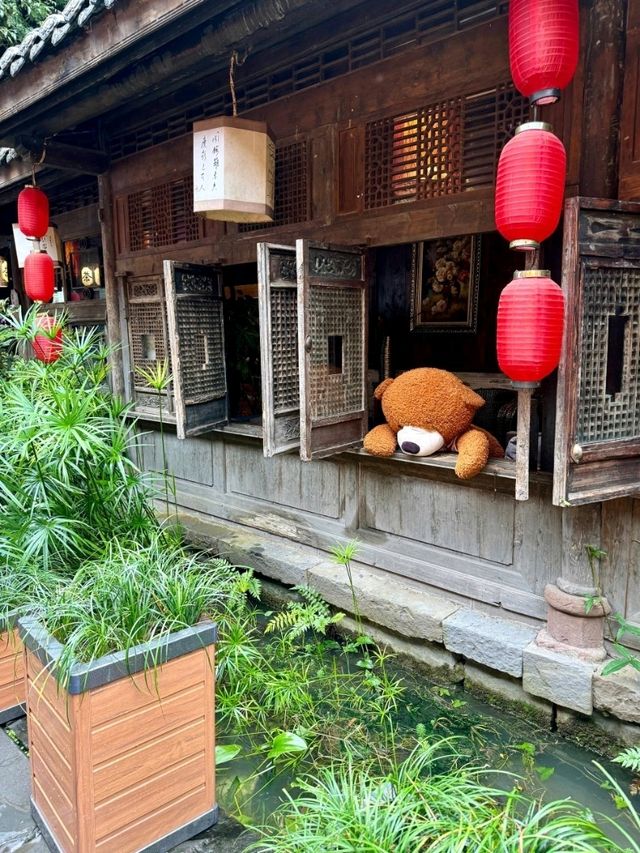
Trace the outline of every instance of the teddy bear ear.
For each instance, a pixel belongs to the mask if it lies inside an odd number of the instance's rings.
[[[477,410],[485,405],[485,400],[468,386],[464,385],[464,400],[466,404]]]
[[[374,392],[374,396],[376,400],[381,400],[384,394],[394,381],[394,378],[387,378],[375,388]]]

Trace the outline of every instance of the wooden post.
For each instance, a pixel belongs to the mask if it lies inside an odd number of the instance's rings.
[[[516,463],[516,474],[515,497],[517,501],[526,501],[529,497],[529,459],[530,437],[531,401],[533,387],[518,387],[517,416]]]
[[[615,199],[618,194],[618,158],[620,119],[624,71],[627,0],[593,0],[582,10],[587,17],[587,39],[582,48],[585,58],[585,79],[582,109],[582,144],[580,186],[580,195]]]
[[[120,328],[120,305],[118,295],[118,285],[115,273],[115,251],[113,209],[111,182],[109,173],[105,173],[98,176],[99,200],[99,216],[101,228],[106,302],[107,334],[108,342],[113,349],[111,357],[111,380],[113,394],[124,399],[124,380],[122,350],[122,340]]]

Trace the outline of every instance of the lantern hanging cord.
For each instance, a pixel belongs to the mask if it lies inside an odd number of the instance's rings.
[[[240,60],[237,50],[234,49],[231,55],[229,71],[229,81],[232,100],[232,113],[235,118],[237,115],[237,100],[235,86],[235,71],[237,67],[243,65],[248,55],[249,51],[247,48],[244,55]]]
[[[237,115],[237,101],[235,87],[235,69],[238,64],[238,54],[236,50],[234,50],[231,55],[229,74],[229,79],[232,101],[232,113],[235,118]]]
[[[32,183],[35,188],[36,185],[36,174],[35,172],[36,166],[42,165],[45,159],[46,153],[46,141],[43,145],[41,153],[38,159],[34,161],[32,159]]]

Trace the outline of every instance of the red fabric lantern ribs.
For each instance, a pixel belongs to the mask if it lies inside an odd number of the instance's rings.
[[[558,225],[562,209],[566,175],[566,156],[563,144],[552,132],[549,125],[541,122],[530,122],[522,125],[516,130],[516,134],[502,150],[498,166],[496,182],[495,213],[496,228],[514,249],[531,250],[538,248],[540,242],[550,236]]]
[[[24,268],[24,281],[26,294],[33,301],[49,302],[53,298],[55,287],[54,265],[50,256],[43,252],[35,252],[26,256]]]
[[[47,195],[35,186],[27,186],[20,193],[18,197],[18,222],[21,232],[29,238],[39,239],[44,237],[49,227],[49,204]]]
[[[514,272],[514,280],[505,287],[500,296],[497,319],[497,352],[500,369],[515,383],[536,384],[556,368],[560,359],[564,322],[564,296],[560,287],[549,278],[549,272],[544,270],[529,270]]]
[[[49,334],[37,334],[32,342],[35,357],[42,362],[47,363],[52,363],[58,360],[62,351],[62,330],[55,319],[47,315],[41,315],[36,318],[36,325]]]
[[[557,101],[561,90],[569,84],[577,67],[579,51],[579,19],[578,0],[511,0],[509,7],[509,40],[511,73],[517,89],[533,103],[544,105]]]

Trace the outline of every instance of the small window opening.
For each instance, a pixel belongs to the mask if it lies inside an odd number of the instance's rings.
[[[343,371],[343,336],[333,335],[328,337],[328,374],[341,374]]]
[[[616,306],[616,313],[608,317],[607,367],[606,372],[606,394],[614,396],[622,391],[623,382],[624,360],[626,329],[630,316],[623,314],[623,306]]]
[[[257,264],[249,263],[225,267],[223,272],[224,314],[225,340],[230,420],[261,424],[262,405],[259,316],[257,273]]]
[[[155,336],[152,334],[141,334],[142,355],[144,360],[151,361],[155,361],[157,357],[156,353]]]

